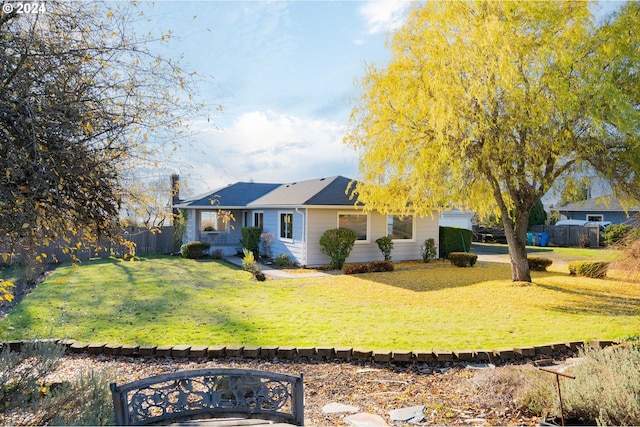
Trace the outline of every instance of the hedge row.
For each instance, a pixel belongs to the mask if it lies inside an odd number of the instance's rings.
[[[426,362],[497,362],[557,355],[573,354],[586,343],[579,341],[538,346],[488,350],[430,351],[432,350],[400,351],[384,351],[345,347],[302,347],[252,346],[190,346],[186,345],[168,346],[138,345],[125,345],[109,343],[86,343],[73,340],[51,340],[66,345],[68,352],[77,353],[100,354],[118,356],[143,357],[196,358],[212,358],[217,359],[231,357],[251,359],[278,359],[293,360],[302,358],[320,360],[362,361],[382,363],[389,362],[403,363]],[[19,351],[22,346],[33,341],[12,341],[0,344],[0,351],[5,347],[9,347],[11,351]],[[591,348],[603,348],[612,345],[614,341],[604,340],[594,340],[589,342]]]

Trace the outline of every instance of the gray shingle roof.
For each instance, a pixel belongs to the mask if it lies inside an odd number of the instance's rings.
[[[624,211],[624,210],[618,199],[610,195],[609,195],[576,202],[560,207],[556,208],[559,212],[568,211]],[[640,206],[632,206],[627,208],[630,211],[640,211]]]
[[[176,206],[181,208],[192,207],[210,207],[214,206],[222,208],[237,207],[242,207],[246,206],[254,200],[261,197],[279,187],[282,184],[264,183],[239,182],[225,187],[211,193],[188,200],[182,201]]]
[[[350,200],[351,187],[347,187],[352,180],[348,178],[340,176],[316,179],[284,184],[271,192],[257,199],[250,203],[250,207],[271,206],[303,206],[307,205],[318,206],[353,206],[355,203],[355,198]]]
[[[276,206],[354,206],[355,198],[349,198],[354,188],[349,186],[352,180],[342,176],[335,176],[284,184],[276,184],[239,182],[205,195],[198,196],[188,200],[181,201],[176,207],[181,208],[229,208],[250,207],[254,208]]]

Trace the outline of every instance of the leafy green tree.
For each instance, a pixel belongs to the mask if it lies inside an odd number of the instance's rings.
[[[533,206],[530,211],[529,218],[528,227],[535,225],[545,225],[547,218],[547,214],[544,208],[544,206],[541,200],[538,200]]]
[[[376,209],[384,213],[430,215],[432,211],[452,204],[471,208],[484,216],[495,214],[501,217],[509,247],[513,281],[531,281],[525,246],[530,211],[556,181],[589,167],[612,184],[619,199],[639,199],[640,187],[640,81],[640,3],[629,2],[597,28],[586,2],[521,2],[497,1],[431,1],[419,4],[389,42],[393,58],[383,69],[371,64],[358,84],[362,90],[352,111],[352,126],[344,141],[360,153],[361,184],[357,184],[358,201],[371,210]]]
[[[169,40],[170,33],[155,38],[150,35],[140,36],[134,32],[135,21],[147,19],[134,3],[46,1],[38,14],[18,14],[16,10],[0,15],[0,168],[0,234],[7,249],[3,255],[5,262],[13,253],[41,259],[47,253],[35,253],[36,248],[57,244],[69,251],[97,242],[101,238],[116,238],[123,205],[134,199],[139,202],[146,197],[145,189],[130,179],[139,166],[151,164],[181,137],[183,120],[199,108],[192,100],[191,77],[174,62],[153,53],[153,47]]]

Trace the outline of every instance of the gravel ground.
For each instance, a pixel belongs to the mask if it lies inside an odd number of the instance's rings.
[[[307,426],[333,426],[346,425],[344,418],[352,414],[325,414],[322,409],[324,405],[332,402],[356,406],[361,412],[380,415],[390,425],[402,425],[391,421],[389,412],[395,409],[422,405],[426,407],[425,417],[421,425],[538,425],[539,419],[522,413],[507,399],[500,398],[491,388],[482,387],[487,382],[479,382],[477,378],[486,377],[488,370],[481,370],[476,366],[450,365],[434,366],[423,364],[415,364],[403,366],[339,362],[308,362],[243,360],[237,359],[212,360],[166,359],[79,355],[66,355],[59,368],[47,381],[67,381],[89,370],[108,372],[108,378],[120,384],[163,373],[187,369],[198,369],[210,367],[226,367],[259,369],[296,375],[303,374],[305,387],[305,418]],[[35,418],[31,414],[20,411],[3,418],[0,413],[0,424],[26,425]]]

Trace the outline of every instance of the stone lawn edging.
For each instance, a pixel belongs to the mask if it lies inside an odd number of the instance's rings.
[[[586,345],[592,348],[605,348],[617,342],[608,340],[575,341],[528,347],[519,347],[490,350],[459,350],[455,351],[421,350],[408,351],[404,350],[393,351],[346,347],[239,346],[233,345],[194,346],[186,345],[165,346],[147,345],[125,345],[105,342],[89,343],[68,339],[52,339],[39,341],[52,341],[64,345],[69,353],[87,353],[93,355],[129,356],[134,357],[203,358],[220,359],[229,357],[251,359],[276,359],[291,360],[302,359],[331,361],[338,360],[347,362],[356,361],[382,363],[428,363],[455,362],[490,363],[514,361],[525,359],[573,354]],[[23,346],[38,340],[18,340],[0,343],[0,351],[7,347],[12,351],[19,351]]]

